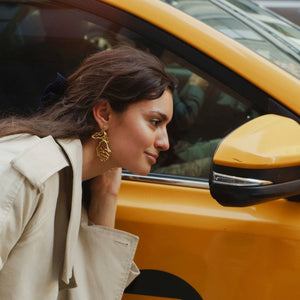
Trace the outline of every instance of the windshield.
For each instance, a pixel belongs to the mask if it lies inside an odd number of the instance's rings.
[[[269,60],[283,69],[300,79],[300,28],[292,23],[263,8],[248,0],[166,0],[164,1],[203,22],[229,37],[233,39]]]

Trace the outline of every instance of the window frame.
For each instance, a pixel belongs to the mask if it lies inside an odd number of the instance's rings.
[[[76,0],[58,0],[56,1],[46,1],[46,4],[54,4],[59,6],[78,9],[108,20],[139,34],[140,35],[166,49],[200,70],[204,72],[246,99],[255,104],[266,113],[273,113],[289,117],[300,123],[299,116],[262,90],[244,78],[201,51],[189,45],[158,27],[127,12],[121,10],[108,4],[94,0],[88,0],[84,1]],[[146,176],[141,176],[132,174],[123,170],[122,179],[153,183],[177,185],[181,186],[202,188],[209,189],[208,179],[202,178],[195,178],[177,175],[172,175],[152,173]],[[45,2],[33,0],[34,1],[24,1],[24,3],[33,4],[42,4]]]

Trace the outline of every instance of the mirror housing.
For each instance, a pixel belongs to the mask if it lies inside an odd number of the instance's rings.
[[[294,120],[284,117],[276,115],[264,115],[248,122],[235,130],[223,139],[220,143],[214,155],[211,170],[209,183],[211,195],[223,206],[232,206],[239,207],[253,205],[268,201],[285,197],[291,197],[300,195],[300,125]]]

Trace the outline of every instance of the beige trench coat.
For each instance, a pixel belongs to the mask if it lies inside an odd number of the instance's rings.
[[[51,136],[41,139],[27,134],[4,137],[0,139],[0,299],[36,300],[47,299],[75,299],[86,300],[91,299],[112,300],[121,299],[124,289],[139,273],[133,261],[134,255],[138,241],[138,237],[125,232],[96,225],[89,225],[86,212],[82,207],[81,183],[82,157],[82,147],[79,140],[59,140],[58,144]]]

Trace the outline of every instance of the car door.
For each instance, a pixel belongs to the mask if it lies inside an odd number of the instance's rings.
[[[117,215],[117,228],[137,234],[140,240],[135,259],[142,273],[126,291],[123,299],[216,299],[299,299],[298,277],[300,269],[300,236],[299,203],[283,200],[274,201],[252,207],[240,208],[222,207],[211,197],[208,184],[210,165],[214,151],[222,138],[242,124],[263,114],[274,113],[285,115],[298,120],[298,116],[261,89],[210,56],[154,25],[116,7],[97,1],[13,2],[1,1],[1,42],[0,57],[1,99],[1,111],[31,112],[39,105],[39,97],[47,83],[55,78],[56,71],[68,76],[86,55],[122,44],[126,44],[151,52],[164,62],[168,71],[178,79],[178,87],[174,95],[174,116],[169,128],[171,149],[162,155],[148,176],[137,176],[124,170]]]

